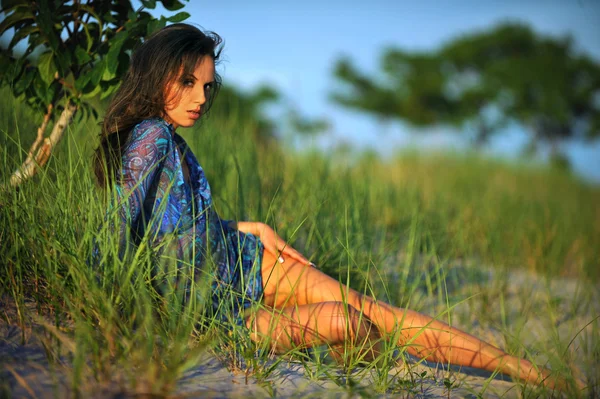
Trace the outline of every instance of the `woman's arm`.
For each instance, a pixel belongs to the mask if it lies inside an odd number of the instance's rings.
[[[144,208],[145,199],[157,177],[167,154],[171,147],[171,135],[167,128],[161,124],[153,124],[146,122],[131,131],[130,142],[123,152],[121,161],[120,180],[114,187],[119,205],[120,226],[121,238],[124,238],[128,229],[133,226],[143,225],[141,232],[147,229],[145,225],[152,215],[144,214],[144,211],[150,212],[152,210]]]
[[[265,249],[270,252],[278,258],[280,263],[284,263],[287,256],[303,264],[314,266],[312,263],[296,250],[289,245],[268,225],[260,222],[250,222],[244,221],[238,222],[232,221],[227,225],[242,232],[254,235],[259,237]]]
[[[263,223],[259,222],[237,221],[229,221],[228,226],[232,228],[240,231],[244,233],[251,234],[260,237],[260,233],[265,228],[261,226],[268,226]]]

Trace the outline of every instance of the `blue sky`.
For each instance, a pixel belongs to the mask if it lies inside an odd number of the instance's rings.
[[[350,143],[358,148],[373,148],[386,155],[398,148],[414,147],[463,148],[468,144],[458,135],[450,133],[446,127],[431,128],[426,135],[409,126],[394,124],[383,126],[371,117],[338,107],[328,101],[327,96],[335,86],[331,71],[334,61],[343,55],[350,56],[361,69],[376,72],[380,54],[385,47],[392,46],[414,50],[432,50],[460,34],[486,29],[505,20],[526,22],[538,32],[555,36],[571,34],[580,49],[600,61],[600,0],[505,0],[500,1],[446,0],[376,0],[364,1],[318,0],[293,1],[255,0],[228,0],[208,2],[192,0],[183,9],[192,15],[188,22],[219,33],[225,40],[224,60],[219,69],[225,81],[250,89],[262,83],[268,83],[278,88],[284,94],[286,102],[310,117],[326,117],[333,125],[326,136],[304,145],[318,145],[325,148],[341,142]],[[591,143],[569,143],[565,147],[577,171],[593,181],[600,182],[600,142]],[[489,150],[493,155],[514,156],[526,141],[526,135],[515,126],[495,139]]]

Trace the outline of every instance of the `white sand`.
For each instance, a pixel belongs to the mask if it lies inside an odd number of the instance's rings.
[[[533,359],[542,366],[548,361],[544,354],[564,356],[557,348],[562,347],[570,357],[574,366],[581,370],[581,377],[596,388],[590,395],[597,394],[600,369],[598,354],[600,321],[600,290],[598,286],[570,279],[556,278],[550,281],[522,272],[511,272],[507,280],[510,284],[501,289],[495,288],[491,274],[478,286],[470,283],[463,287],[455,287],[450,296],[455,303],[464,300],[452,310],[453,324],[504,349],[521,345],[529,350]],[[285,360],[279,363],[266,378],[259,380],[251,373],[232,372],[213,355],[206,353],[195,367],[185,373],[176,386],[175,396],[205,398],[238,397],[250,398],[259,397],[358,397],[365,395],[371,397],[476,398],[480,395],[487,398],[516,398],[530,395],[535,388],[513,382],[507,377],[497,376],[493,379],[489,373],[474,369],[453,367],[448,372],[447,367],[410,361],[408,365],[393,368],[387,377],[390,382],[386,392],[379,391],[377,382],[382,378],[374,371],[356,370],[349,374],[355,389],[343,388],[346,376],[341,368],[327,368],[334,376],[314,376],[324,369],[310,363],[305,367],[302,363]],[[15,320],[14,309],[4,305],[3,313],[8,316],[0,319],[0,398],[6,394],[10,397],[72,397],[70,364],[64,359],[49,363],[44,348],[44,329],[34,325],[25,331],[6,323],[5,319]],[[111,383],[95,383],[93,379],[86,380],[84,397],[117,397],[125,384],[122,377],[116,376]],[[421,299],[422,310],[435,313],[444,309],[423,295]],[[474,320],[473,313],[490,315],[484,320]],[[449,391],[444,384],[445,377],[455,384]],[[487,297],[478,292],[488,292]],[[25,336],[25,345],[20,344]]]

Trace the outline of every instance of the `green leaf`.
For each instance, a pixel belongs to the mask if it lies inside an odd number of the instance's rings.
[[[88,53],[82,48],[78,46],[77,46],[75,50],[75,57],[79,66],[83,65],[90,61],[92,59]]]
[[[128,30],[130,33],[130,37],[137,38],[141,36],[146,36],[148,29],[148,25],[154,18],[149,13],[145,12],[141,12],[137,14],[137,19],[129,25]]]
[[[110,11],[109,11],[105,13],[103,19],[106,22],[111,23],[113,24],[117,22],[117,21],[114,17]]]
[[[13,64],[15,63],[14,58],[4,51],[0,51],[0,83],[12,83],[6,81],[8,76],[12,76],[9,70],[14,68]]]
[[[31,1],[25,0],[4,0],[0,1],[0,12],[4,12],[5,13],[12,8],[16,6],[23,5],[28,6],[30,2]]]
[[[60,34],[62,30],[62,25],[59,25],[60,29],[55,29],[53,20],[52,19],[53,14],[51,10],[48,5],[48,1],[43,1],[39,2],[40,9],[36,19],[41,33],[47,40],[51,49],[55,51],[59,51],[59,42],[61,42]]]
[[[84,94],[80,97],[83,99],[89,99],[94,97],[100,94],[101,90],[101,86],[99,85],[97,85],[91,92]]]
[[[16,59],[12,57],[4,55],[6,56],[1,58],[3,59],[3,67],[0,71],[0,80],[6,83],[11,84],[17,80],[18,80],[24,67],[29,64],[26,58],[22,57]]]
[[[96,22],[102,26],[102,21],[103,21],[99,16],[94,7],[89,5],[84,4],[80,4],[79,6],[78,4],[78,8],[93,16],[93,17],[96,21]],[[97,5],[96,8],[98,8]],[[110,15],[110,13],[107,14]]]
[[[77,90],[75,86],[75,79],[74,75],[71,71],[64,79],[64,83],[66,83],[62,85],[63,90],[65,90],[73,96],[74,96],[78,93],[76,93]]]
[[[116,75],[116,73],[110,73],[112,72],[108,69],[110,68],[105,68],[102,75],[101,80],[104,81],[108,81],[113,79]]]
[[[165,27],[167,22],[165,18],[161,17],[160,19],[154,19],[148,23],[147,28],[147,35],[150,35],[155,32]]]
[[[33,88],[37,98],[43,101],[45,101],[45,100],[48,95],[48,86],[45,81],[41,78],[40,74],[38,73],[35,77],[33,81]]]
[[[88,69],[87,71],[79,75],[78,79],[75,81],[74,85],[76,90],[79,91],[83,91],[83,90],[90,80],[94,71],[93,69]]]
[[[120,85],[120,84],[118,81],[116,82],[103,91],[100,97],[100,99],[104,99],[113,94]]]
[[[34,20],[34,16],[28,8],[21,6],[19,6],[14,12],[3,20],[0,24],[0,36],[8,29],[19,23],[30,20]]]
[[[30,86],[36,74],[36,70],[33,68],[29,68],[14,84],[13,89],[15,96],[19,96],[20,94],[25,92]]]
[[[126,24],[126,29],[128,29],[130,25],[136,21],[137,19],[137,12],[132,9],[128,11],[127,17],[128,21]]]
[[[52,102],[54,98],[56,93],[61,86],[58,82],[55,82],[48,87],[45,98],[43,100],[45,104],[48,104]]]
[[[109,41],[109,50],[106,58],[107,66],[107,72],[112,76],[110,78],[114,77],[118,67],[118,60],[121,49],[126,39],[128,38],[129,34],[127,31],[122,31],[118,33],[113,39]],[[109,79],[104,78],[105,81]]]
[[[118,68],[116,72],[116,77],[122,76],[125,74],[129,67],[130,63],[130,56],[127,52],[123,51],[119,56],[119,64]]]
[[[28,41],[28,48],[27,50],[28,54],[30,53],[39,46],[44,45],[48,42],[47,41],[41,34],[34,34],[29,36]]]
[[[56,67],[53,61],[53,52],[46,52],[39,57],[38,65],[38,69],[41,77],[45,83],[49,85],[53,80],[54,82],[54,78],[56,71]]]
[[[185,5],[180,2],[181,1],[175,0],[162,0],[162,3],[165,9],[169,11],[176,11],[184,7]]]
[[[90,52],[91,49],[93,45],[93,39],[90,33],[88,26],[88,24],[84,24],[83,27],[86,38],[87,43],[86,52]]]
[[[101,61],[97,62],[92,71],[90,78],[90,82],[93,86],[97,86],[102,78],[103,75],[106,68],[106,59],[102,59]]]
[[[20,41],[34,33],[39,32],[39,28],[36,26],[32,24],[28,24],[18,29],[17,29],[14,35],[9,44],[8,49],[10,50]]]
[[[83,23],[82,26],[86,35],[87,45],[86,51],[89,53],[94,43],[95,38],[99,43],[102,39],[102,31],[104,30],[103,19],[101,19],[95,9],[88,5],[79,5],[80,9],[84,11],[90,15],[94,18],[95,22],[90,21],[87,23]],[[98,37],[93,37],[89,30],[96,30]],[[110,12],[106,14],[110,16]]]
[[[83,26],[86,33],[87,46],[86,51],[89,53],[96,52],[99,47],[100,47],[103,33],[100,29],[100,25],[94,22],[91,22]]]
[[[181,12],[179,13],[174,15],[165,19],[170,22],[175,23],[181,22],[190,17],[190,14],[186,12]]]
[[[156,0],[141,0],[141,2],[143,5],[145,7],[149,9],[154,9],[156,6]]]
[[[68,74],[69,70],[73,67],[73,63],[71,57],[71,51],[59,51],[54,54],[54,58],[59,75],[59,76],[63,77]]]

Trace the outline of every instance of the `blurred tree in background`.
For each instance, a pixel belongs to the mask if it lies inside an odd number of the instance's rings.
[[[0,5],[0,36],[7,32],[12,33],[11,41],[0,49],[0,83],[11,87],[13,95],[44,114],[43,122],[38,128],[37,137],[31,148],[25,161],[11,178],[11,184],[16,185],[35,174],[36,170],[47,162],[52,150],[61,138],[77,110],[81,116],[96,112],[91,101],[97,97],[104,98],[112,94],[119,85],[121,77],[128,68],[131,51],[147,35],[165,26],[167,22],[179,22],[189,18],[189,13],[181,12],[167,18],[155,18],[143,9],[155,9],[157,0],[142,0],[142,8],[135,10],[129,0],[112,0],[103,1],[85,0],[68,2],[48,0],[1,0]],[[158,0],[169,11],[175,11],[184,7],[182,2],[175,0]],[[45,131],[53,125],[51,133],[46,136]],[[13,51],[24,43],[24,50]]]
[[[429,126],[437,124],[447,124],[475,133],[475,143],[479,145],[486,143],[490,136],[510,122],[516,122],[525,127],[530,135],[529,149],[534,151],[540,143],[549,144],[554,157],[560,157],[558,144],[568,138],[592,138],[600,135],[600,65],[589,57],[578,53],[570,37],[557,39],[536,34],[526,25],[507,23],[485,32],[468,34],[448,42],[435,52],[410,52],[392,47],[383,53],[380,72],[372,76],[359,71],[348,58],[339,59],[333,73],[343,87],[331,95],[333,101],[344,106],[360,110],[385,119],[401,120],[417,126]]]
[[[212,107],[207,117],[225,121],[233,115],[246,125],[251,124],[255,140],[264,144],[268,143],[275,139],[277,128],[272,120],[265,115],[264,111],[264,107],[270,104],[276,103],[280,98],[280,93],[270,86],[263,85],[258,87],[252,91],[245,92],[241,91],[230,85],[224,85],[220,90],[218,96],[218,104]]]

